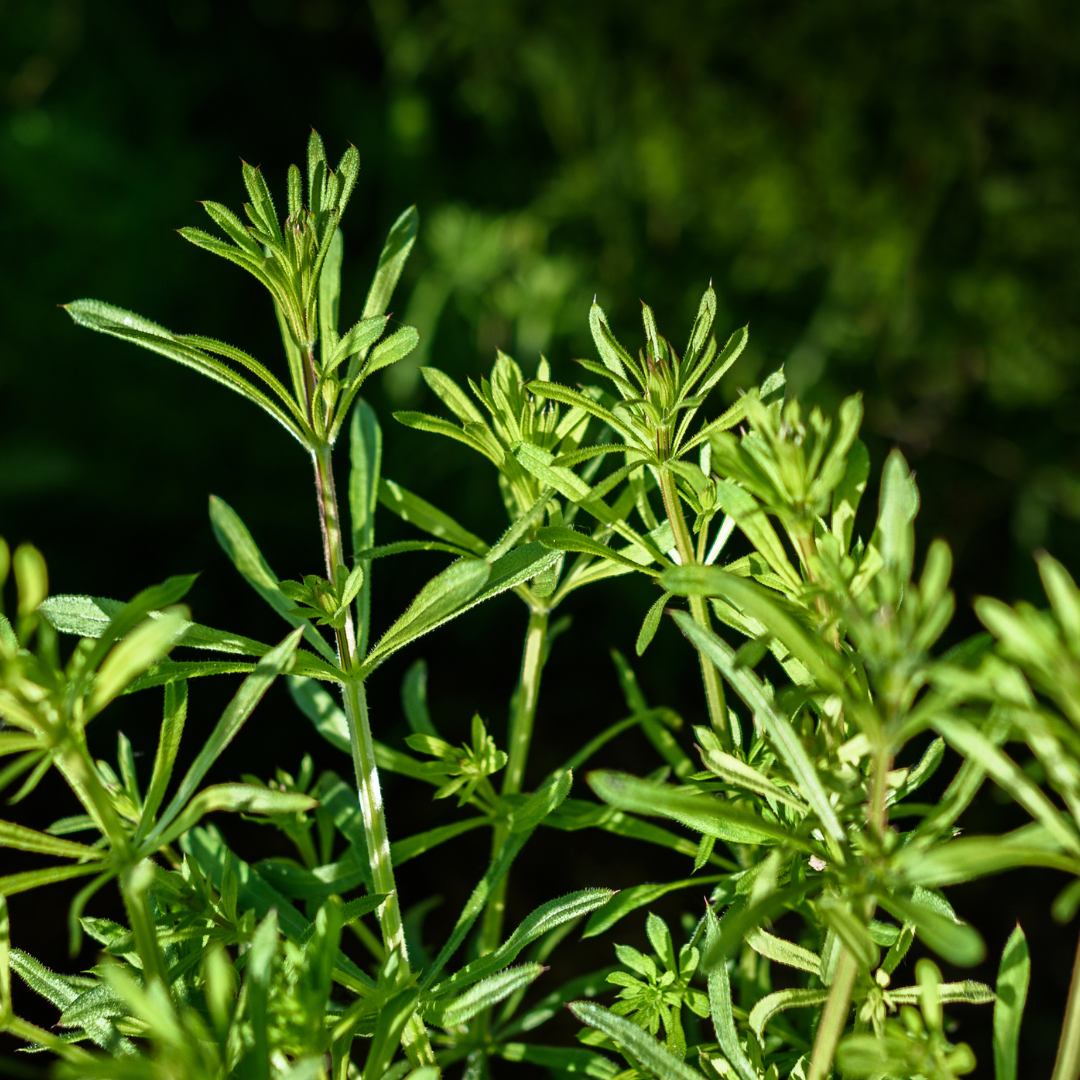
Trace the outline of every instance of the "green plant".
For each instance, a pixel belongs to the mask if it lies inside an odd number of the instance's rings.
[[[915,577],[916,484],[898,450],[885,461],[875,529],[858,539],[855,523],[869,474],[858,396],[843,401],[835,418],[799,406],[778,371],[713,420],[694,424],[748,340],[745,328],[719,347],[712,333],[717,298],[708,288],[681,356],[643,308],[645,344],[636,357],[619,343],[595,303],[589,319],[600,360],[578,363],[603,383],[575,388],[553,381],[545,359],[532,380],[504,353],[469,395],[438,368],[422,368],[424,380],[457,421],[412,411],[396,415],[405,427],[459,440],[493,465],[509,523],[492,544],[381,473],[382,428],[359,392],[367,375],[408,355],[417,337],[407,326],[386,337],[385,310],[417,229],[412,209],[392,227],[358,324],[338,333],[342,214],[355,181],[355,150],[332,172],[313,132],[305,184],[293,166],[283,224],[260,172],[244,166],[248,224],[214,202],[205,208],[232,244],[189,229],[185,238],[246,268],[272,293],[292,388],[247,353],[209,338],[180,335],[96,300],[67,305],[76,323],[133,342],[201,371],[256,403],[289,430],[313,461],[326,573],[279,581],[236,512],[215,497],[209,511],[217,539],[242,576],[292,628],[276,647],[196,623],[179,603],[193,579],[176,577],[124,603],[86,596],[49,596],[45,563],[33,547],[0,548],[0,583],[15,571],[15,620],[0,617],[0,752],[12,758],[0,781],[24,798],[55,765],[83,810],[42,831],[0,822],[0,844],[68,861],[0,878],[0,896],[86,876],[70,910],[73,949],[84,932],[103,946],[102,962],[87,975],[58,976],[0,936],[0,1017],[7,1032],[58,1057],[64,1076],[430,1079],[457,1063],[471,1080],[525,1061],[564,1076],[825,1080],[836,1066],[844,1076],[953,1078],[976,1067],[970,1047],[952,1041],[942,1005],[994,1003],[996,1078],[1014,1080],[1029,964],[1022,930],[1006,943],[996,987],[945,980],[933,960],[919,959],[911,982],[897,976],[915,939],[952,965],[978,964],[987,948],[939,890],[1009,866],[1050,865],[1080,875],[1080,832],[1001,748],[1009,736],[1026,739],[1075,819],[1080,672],[1080,595],[1059,564],[1042,560],[1054,615],[982,601],[980,615],[1002,643],[981,637],[934,655],[953,614],[948,546],[935,540]],[[693,726],[700,769],[679,741],[680,716],[648,705],[628,661],[614,654],[626,712],[528,792],[524,782],[546,662],[565,621],[555,611],[586,585],[640,572],[660,590],[643,617],[636,652],[645,654],[667,611],[700,658],[707,723]],[[407,751],[374,738],[365,685],[386,658],[482,601],[512,591],[526,606],[525,642],[504,749],[479,715],[461,748],[441,736],[428,709],[425,665],[416,660],[403,681]],[[601,831],[692,858],[690,877],[621,890],[591,887],[547,900],[505,934],[506,887],[512,866],[538,828]],[[355,786],[304,758],[298,772],[199,787],[278,675],[321,737],[352,759]],[[433,954],[419,934],[409,937],[394,868],[477,827],[491,829],[491,857],[447,939]],[[610,966],[531,993],[569,933],[598,936],[670,892],[709,886],[709,901],[672,930],[653,912],[644,920],[652,955],[620,943]],[[160,741],[147,787],[122,735],[115,769],[90,753],[86,727],[116,696],[158,688],[165,695]],[[419,550],[454,556],[379,638],[372,633],[372,579],[380,560]],[[168,801],[193,678],[244,674],[236,695]],[[391,843],[379,779],[386,770],[432,786],[445,822]],[[1035,816],[1035,824],[1003,837],[955,837],[957,822],[988,774]],[[245,863],[205,815],[239,811],[278,827],[296,855]],[[586,776],[595,799],[570,797],[576,772],[625,731],[641,728],[659,761],[645,777],[599,768]],[[18,1019],[10,971],[61,1009],[60,1037]],[[584,1026],[578,1047],[543,1045],[533,1033],[565,1005]],[[379,504],[430,537],[376,546],[374,521]],[[947,741],[964,760],[939,802],[913,799],[942,763]],[[95,892],[116,879],[129,925],[86,915]],[[349,421],[348,527],[336,496],[333,449]],[[1076,993],[1063,1036],[1056,1078],[1076,1080]],[[737,529],[748,551],[718,565]],[[1080,891],[1070,885],[1057,912],[1074,914]],[[611,1008],[589,999],[620,986]],[[58,634],[80,638],[65,659]],[[426,899],[407,904],[417,926]],[[775,986],[772,964],[792,970]]]

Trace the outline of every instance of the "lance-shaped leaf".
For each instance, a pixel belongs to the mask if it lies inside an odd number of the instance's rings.
[[[379,1080],[386,1072],[397,1050],[406,1025],[415,1013],[418,996],[418,991],[413,987],[405,987],[390,997],[379,1012],[361,1080]]]
[[[814,974],[820,978],[822,967],[821,958],[817,954],[794,943],[775,936],[757,926],[746,934],[745,940],[755,952],[775,962]]]
[[[324,358],[322,370],[325,374],[333,371],[346,359],[362,351],[366,352],[380,337],[387,323],[387,319],[381,315],[362,319],[341,336],[337,343]]]
[[[350,467],[348,494],[351,529],[351,546],[354,557],[375,545],[375,512],[380,482],[382,451],[382,431],[374,411],[367,402],[360,400],[353,409],[350,430]],[[363,584],[356,602],[357,614],[357,653],[361,659],[367,654],[370,626],[371,567],[369,560],[357,560],[364,572]]]
[[[635,562],[586,534],[564,526],[549,526],[537,529],[537,538],[544,546],[559,551],[579,553],[608,560],[617,564],[655,576],[660,573],[657,569]]]
[[[186,805],[211,766],[230,743],[279,674],[286,670],[294,657],[302,631],[298,629],[292,632],[274,649],[260,660],[254,672],[247,677],[226,709],[181,783],[178,790],[149,836],[149,841],[156,841]]]
[[[498,1044],[495,1052],[504,1060],[515,1062],[524,1062],[546,1068],[556,1075],[571,1074],[582,1074],[602,1080],[614,1080],[620,1071],[619,1066],[613,1061],[594,1051],[578,1048],[535,1045],[516,1042]]]
[[[79,860],[98,860],[104,858],[105,852],[79,843],[62,839],[56,836],[41,832],[10,822],[0,821],[0,847],[2,847]]]
[[[997,973],[993,1022],[994,1080],[1018,1080],[1019,1041],[1022,1017],[1030,979],[1030,960],[1026,939],[1021,927],[1017,925],[1007,941]]]
[[[927,851],[916,845],[900,852],[893,866],[902,883],[933,888],[970,881],[980,877],[1024,866],[1040,866],[1058,869],[1074,874],[1080,874],[1080,859],[1062,853],[1059,843],[1041,825],[1033,824],[1000,836],[978,836],[962,837],[934,847]]]
[[[982,938],[974,927],[958,920],[946,902],[924,888],[918,888],[909,896],[894,892],[879,897],[879,904],[897,919],[915,926],[919,937],[932,949],[945,959],[960,966],[974,966],[983,960],[986,950]]]
[[[366,298],[363,314],[366,318],[385,313],[406,261],[415,243],[419,222],[418,212],[416,206],[410,206],[400,215],[391,228],[379,258],[378,265]]]
[[[559,556],[536,541],[513,549],[490,563],[480,559],[461,559],[427,584],[407,611],[387,632],[371,652],[360,670],[364,678],[393,652],[478,604],[528,581],[552,564]]]
[[[749,1025],[754,1034],[760,1042],[764,1040],[764,1030],[771,1019],[788,1009],[810,1007],[822,1004],[827,1000],[829,993],[828,989],[803,989],[793,988],[775,992],[767,995],[758,1001],[751,1010],[749,1018]]]
[[[216,539],[236,568],[261,597],[293,627],[303,627],[305,639],[323,656],[332,663],[336,663],[336,655],[328,643],[308,621],[293,614],[295,604],[278,589],[278,579],[267,563],[246,526],[233,509],[219,497],[210,496],[210,518]]]
[[[699,650],[715,664],[733,688],[764,726],[777,753],[799,782],[801,793],[813,810],[836,851],[843,841],[845,834],[820,777],[800,739],[789,721],[777,708],[773,697],[752,670],[736,663],[736,653],[711,631],[701,627],[685,612],[675,612],[674,617],[680,629]]]
[[[434,536],[466,549],[481,557],[485,556],[489,549],[484,541],[470,532],[441,510],[390,480],[383,480],[379,482],[378,501],[397,516]]]
[[[681,595],[700,595],[721,597],[763,624],[770,634],[778,638],[805,665],[822,689],[838,691],[843,687],[840,653],[806,628],[775,599],[775,595],[751,580],[714,566],[687,566],[673,568],[665,572],[662,581],[665,588]]]
[[[270,859],[260,861],[253,869],[272,886],[291,898],[310,900],[323,900],[333,895],[343,895],[363,883],[370,874],[360,862],[360,858],[353,849],[348,849],[339,861],[308,870],[289,860]],[[369,910],[373,910],[379,904],[374,902]]]
[[[623,773],[595,770],[587,775],[587,782],[601,800],[621,810],[655,816],[669,817],[694,830],[733,843],[764,844],[790,843],[800,847],[808,847],[805,842],[790,833],[780,825],[769,821],[747,808],[711,794],[639,778]]]
[[[1076,856],[1080,856],[1080,837],[1076,829],[1017,764],[970,722],[961,718],[942,715],[934,718],[933,725],[950,744],[967,758],[972,759],[1014,799],[1030,813],[1065,850]]]
[[[278,382],[264,368],[260,373],[288,406],[284,409],[225,364],[208,353],[162,327],[129,311],[94,300],[79,300],[66,305],[65,309],[77,324],[133,343],[177,361],[232,389],[259,406],[281,424],[304,446],[308,445],[306,424],[302,425],[290,413],[288,396]]]
[[[487,582],[491,574],[491,566],[482,559],[467,558],[456,561],[425,585],[402,616],[397,619],[373,648],[364,669],[372,669],[379,661],[410,642],[433,629],[476,596]]]
[[[723,878],[719,876],[697,877],[665,883],[639,885],[621,890],[591,915],[582,934],[582,940],[604,933],[632,911],[653,904],[660,898],[670,892],[690,888],[698,888],[720,882]]]
[[[124,636],[105,657],[96,675],[85,713],[87,718],[97,714],[135,679],[163,657],[176,643],[183,630],[187,609],[165,611],[159,619],[148,619]]]
[[[721,1051],[740,1080],[759,1080],[758,1074],[744,1052],[735,1024],[725,950],[721,948],[721,925],[710,905],[706,910],[704,946],[702,972],[707,978],[710,1013],[714,1029]]]
[[[286,792],[243,783],[224,783],[206,788],[193,798],[167,829],[155,839],[159,847],[168,844],[199,822],[206,814],[219,811],[264,815],[297,813],[313,809],[318,801],[300,792]]]
[[[87,864],[68,864],[17,873],[0,877],[0,895],[8,897],[46,885],[101,872],[101,865],[97,861]]]
[[[425,1008],[425,1018],[440,1027],[449,1028],[466,1022],[482,1010],[503,1000],[511,994],[528,986],[547,969],[540,963],[526,963],[515,967],[508,968],[481,980],[460,993],[447,999],[439,998]]]
[[[505,967],[514,961],[524,948],[556,927],[590,913],[605,905],[615,894],[610,889],[587,889],[547,902],[529,914],[502,945],[491,953],[472,962],[432,989],[433,998],[456,993],[465,987]]]
[[[665,1080],[705,1080],[702,1074],[678,1058],[660,1042],[635,1023],[598,1004],[584,1001],[576,1001],[569,1004],[569,1009],[579,1021],[602,1032],[617,1043],[625,1052],[640,1063],[648,1073]]]

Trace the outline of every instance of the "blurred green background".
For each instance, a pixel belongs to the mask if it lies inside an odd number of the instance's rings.
[[[213,334],[276,363],[281,350],[266,300],[252,279],[184,243],[171,229],[207,224],[196,199],[242,202],[238,158],[262,165],[276,191],[316,125],[335,159],[350,140],[360,148],[363,172],[347,216],[344,319],[356,318],[386,228],[408,203],[420,207],[421,237],[392,309],[423,332],[422,352],[370,389],[387,427],[386,472],[490,537],[502,527],[494,481],[454,446],[394,428],[391,407],[431,407],[415,367],[429,361],[460,377],[484,373],[501,347],[531,371],[543,350],[560,379],[574,379],[570,357],[591,354],[586,314],[595,293],[624,341],[637,342],[642,297],[678,345],[709,279],[720,293],[720,333],[749,322],[752,347],[722,389],[728,396],[783,363],[797,392],[827,406],[859,388],[867,399],[866,437],[878,464],[898,444],[920,475],[922,539],[943,534],[956,551],[960,633],[975,629],[967,601],[978,592],[1036,596],[1031,550],[1041,544],[1080,569],[1080,190],[1080,7],[1066,0],[986,0],[947,5],[927,0],[664,0],[372,0],[368,4],[335,0],[0,0],[0,533],[43,547],[58,590],[126,596],[174,571],[205,570],[192,599],[198,619],[262,637],[277,631],[214,548],[204,509],[211,490],[237,507],[283,577],[317,570],[320,555],[306,462],[265,417],[188,371],[74,328],[56,305],[86,295],[131,308],[178,331]],[[554,663],[538,768],[567,744],[558,721],[596,708],[596,726],[619,715],[605,643],[630,651],[648,593],[605,586],[579,618],[574,658]],[[520,646],[506,626],[525,617],[506,605],[431,639],[432,693],[454,731],[476,707],[502,724]],[[696,720],[693,657],[663,634],[642,666],[646,686]],[[1067,971],[1046,971],[1033,1005],[1032,1062],[1050,1053]],[[1046,882],[1009,901],[995,887],[971,894],[1005,929],[1027,903],[1026,927],[1046,917]],[[439,564],[422,556],[385,576],[385,621]],[[310,739],[281,700],[270,749],[290,768]],[[463,684],[460,667],[483,656],[499,673]],[[395,668],[380,690],[387,723],[397,724]],[[1048,935],[1047,965],[1063,963]]]

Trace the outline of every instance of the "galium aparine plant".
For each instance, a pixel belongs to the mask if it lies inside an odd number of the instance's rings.
[[[361,392],[369,376],[408,355],[419,339],[410,326],[390,332],[386,310],[418,232],[415,208],[393,223],[356,325],[339,327],[343,219],[360,163],[351,147],[333,170],[313,132],[305,171],[289,169],[283,219],[260,170],[244,165],[244,219],[214,201],[203,204],[219,234],[185,228],[184,238],[248,271],[270,292],[285,360],[268,364],[223,341],[175,332],[99,300],[66,305],[75,322],[187,365],[258,405],[291,434],[311,460],[325,563],[299,580],[279,580],[240,517],[221,497],[210,500],[212,530],[239,573],[288,626],[277,644],[206,626],[182,603],[194,579],[174,576],[127,601],[49,593],[46,563],[31,545],[0,546],[0,583],[14,578],[9,614],[0,615],[0,783],[16,805],[54,768],[71,789],[71,812],[43,831],[0,821],[0,845],[43,856],[42,867],[0,877],[0,897],[71,881],[71,949],[91,937],[102,957],[89,973],[57,974],[11,944],[6,905],[0,902],[0,1026],[29,1050],[47,1051],[62,1077],[433,1080],[445,1070],[471,1079],[512,1074],[517,1063],[608,1080],[824,1080],[827,1076],[951,1080],[976,1069],[972,1049],[955,1039],[945,1006],[993,1006],[995,1078],[1014,1080],[1030,964],[1022,929],[1005,941],[996,985],[946,980],[934,959],[905,960],[915,940],[950,966],[979,964],[989,946],[948,901],[948,887],[1006,869],[1048,865],[1072,876],[1053,909],[1067,923],[1080,907],[1080,594],[1060,563],[1039,558],[1051,610],[980,599],[976,611],[990,633],[942,652],[938,644],[954,613],[947,544],[916,552],[917,485],[898,450],[885,461],[875,522],[865,538],[856,526],[871,470],[857,394],[830,416],[787,395],[782,369],[717,410],[717,388],[747,345],[745,328],[718,344],[711,285],[681,353],[643,307],[643,347],[626,349],[595,302],[588,318],[597,353],[559,381],[543,358],[532,376],[500,352],[488,377],[464,386],[434,366],[421,372],[445,413],[396,413],[410,439],[451,438],[473,450],[507,510],[503,534],[484,538],[381,472],[382,426]],[[604,579],[646,575],[657,589],[636,641],[640,658],[668,615],[699,658],[703,691],[690,746],[678,714],[647,702],[630,661],[614,653],[622,696],[615,721],[529,791],[525,781],[547,657],[580,590]],[[390,746],[367,706],[366,684],[386,658],[500,593],[515,593],[526,609],[522,662],[506,731],[475,717],[465,745],[444,738],[430,716],[424,661],[414,660],[401,691],[410,737]],[[508,880],[538,829],[598,831],[683,854],[683,879],[550,897],[511,930],[504,924]],[[205,785],[210,769],[279,677],[317,734],[352,763],[317,775],[309,755],[296,771]],[[398,895],[396,868],[476,828],[490,831],[490,854],[447,940],[408,948],[401,912],[426,898]],[[121,694],[161,703],[160,737],[148,776],[123,734],[107,760],[89,726]],[[393,620],[373,611],[372,580],[385,557],[407,561],[412,551],[441,551],[449,562]],[[184,776],[175,770],[195,679],[243,677]],[[413,836],[391,833],[379,776],[389,771],[434,788],[433,827]],[[958,822],[989,778],[1030,814],[1031,823],[1003,836],[959,835]],[[230,811],[276,825],[294,856],[247,862],[227,841]],[[612,939],[610,967],[560,980],[560,951],[573,935]],[[657,757],[642,777],[601,767],[609,742],[640,729]],[[1080,989],[1074,977],[1053,1078],[1080,1078]],[[58,1008],[56,1028],[38,1029],[18,1015],[23,986]],[[961,762],[936,803],[918,799],[950,747]],[[377,545],[376,516],[389,512],[414,527],[417,539]],[[566,1006],[581,1025],[576,1045],[545,1038],[544,1025]],[[125,923],[92,914],[103,888],[119,889]],[[688,897],[676,927],[647,909],[674,892]],[[348,477],[339,497],[334,449],[348,430]],[[1043,764],[1041,786],[1006,749],[1013,743]],[[648,952],[619,941],[635,922],[645,928]]]

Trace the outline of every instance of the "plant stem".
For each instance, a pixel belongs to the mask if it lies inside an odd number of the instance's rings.
[[[504,796],[519,793],[522,789],[535,718],[546,649],[549,614],[546,609],[531,609],[528,621],[520,676],[515,697],[515,706],[509,729],[509,759],[504,773],[501,792]],[[491,952],[499,945],[504,922],[507,879],[505,875],[493,892],[485,912],[480,948],[481,955]],[[505,825],[500,824],[493,830],[492,857],[499,853],[509,834]]]
[[[726,707],[722,681],[719,671],[703,652],[698,651],[711,725],[727,751],[732,749],[733,743]],[[683,514],[673,477],[669,472],[660,469],[660,489],[667,517],[671,526],[676,548],[682,565],[689,566],[697,562],[691,536]],[[694,620],[707,631],[712,629],[705,596],[689,596],[689,607]]]
[[[348,724],[359,799],[374,891],[388,895],[377,912],[385,953],[398,949],[407,966],[408,960],[399,900],[391,858],[385,814],[368,713],[364,682],[354,675],[358,665],[355,630],[350,609],[343,626],[337,633],[339,665],[346,677],[343,688],[343,703]],[[344,566],[344,552],[330,447],[324,445],[313,451],[320,519],[328,577],[333,583],[338,566]],[[402,1046],[414,1067],[437,1064],[421,1017],[413,1015],[402,1034]]]
[[[847,949],[843,948],[838,959],[829,993],[819,1023],[806,1080],[824,1080],[828,1076],[839,1040],[846,1023],[857,972],[856,962]]]
[[[1074,965],[1052,1080],[1078,1080],[1080,1076],[1080,941],[1078,947]]]

